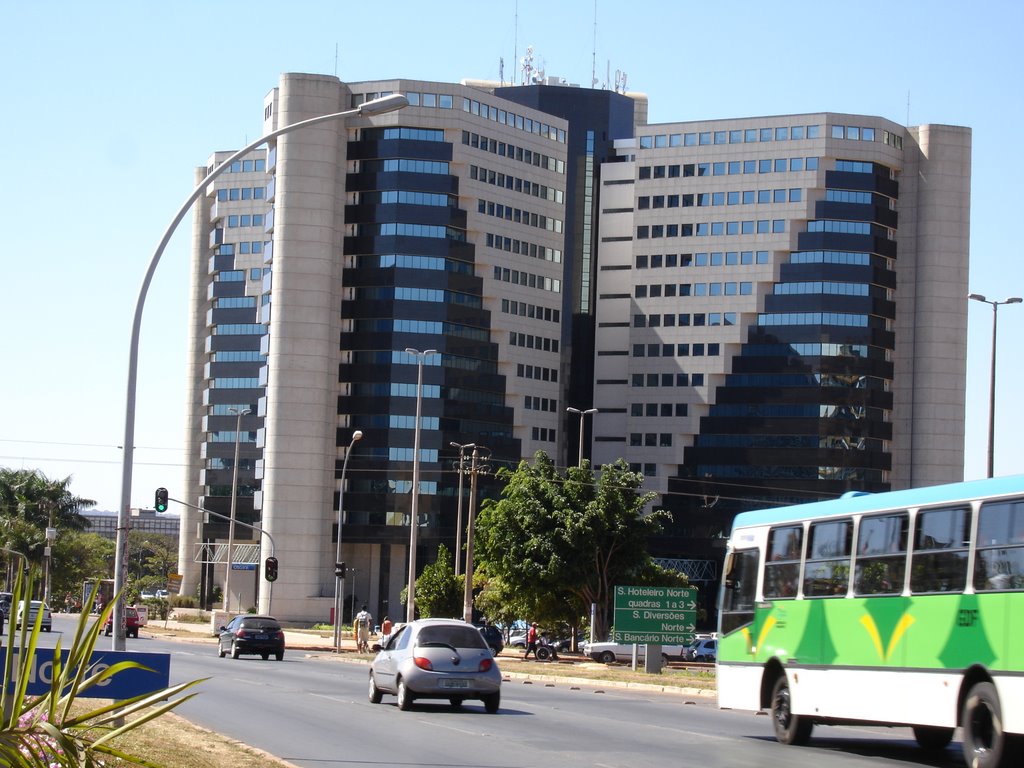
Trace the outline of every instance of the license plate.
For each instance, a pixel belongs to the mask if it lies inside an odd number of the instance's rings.
[[[457,679],[444,679],[440,680],[440,687],[448,689],[464,689],[469,687],[469,680]]]
[[[266,634],[258,634],[254,635],[254,640],[266,640],[268,639],[268,635]]]

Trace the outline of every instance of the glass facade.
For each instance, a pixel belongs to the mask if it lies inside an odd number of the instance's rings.
[[[685,455],[674,489],[699,490],[703,498],[719,498],[713,513],[691,503],[684,529],[726,527],[733,513],[761,500],[798,502],[835,497],[850,489],[875,492],[889,489],[893,365],[896,273],[895,210],[899,190],[890,169],[882,165],[835,160],[824,175],[825,191],[796,240],[797,249],[781,256],[778,276],[731,364],[731,371],[717,388],[708,415],[700,419],[699,433]],[[730,502],[729,480],[742,480],[742,502]]]
[[[499,350],[492,333],[490,314],[483,306],[483,279],[477,275],[477,246],[467,241],[467,211],[458,206],[461,177],[448,172],[454,148],[442,131],[405,126],[364,131],[357,141],[349,141],[347,189],[359,191],[344,212],[351,234],[344,239],[344,285],[352,287],[342,304],[339,377],[338,414],[351,415],[352,429],[364,429],[365,436],[351,456],[346,473],[345,542],[403,543],[408,538],[419,358],[405,349],[437,350],[440,354],[424,358],[420,449],[419,562],[432,562],[439,542],[451,548],[456,530],[458,475],[451,462],[457,454],[451,443],[485,445],[496,456],[512,462],[521,456],[519,441],[513,437],[513,410],[506,402],[506,381],[498,372]],[[336,475],[339,479],[351,430],[339,430]],[[491,482],[481,476],[481,496],[487,493]]]

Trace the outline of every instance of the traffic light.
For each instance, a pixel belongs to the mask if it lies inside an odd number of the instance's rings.
[[[166,512],[168,509],[168,489],[161,487],[155,490],[155,510],[158,512]]]
[[[276,557],[267,557],[265,561],[265,580],[269,582],[275,582],[278,576],[278,561]]]
[[[335,564],[335,574],[337,578],[345,578],[346,574],[346,562],[339,562]]]

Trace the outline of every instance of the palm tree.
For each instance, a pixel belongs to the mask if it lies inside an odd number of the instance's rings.
[[[26,554],[30,566],[41,567],[47,542],[45,536],[47,528],[80,532],[89,528],[89,521],[79,512],[83,509],[95,505],[95,501],[74,495],[70,490],[71,476],[58,480],[49,479],[39,470],[14,469],[0,468],[0,547]]]

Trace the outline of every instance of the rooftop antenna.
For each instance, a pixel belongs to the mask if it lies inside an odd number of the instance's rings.
[[[591,88],[594,88],[598,82],[596,75],[596,46],[597,24],[597,0],[594,0],[594,14],[593,35],[592,58],[592,69]]]
[[[907,94],[907,99],[906,120],[905,127],[910,127],[910,98],[911,96],[909,88]]]
[[[533,64],[533,49],[532,45],[528,45],[526,50],[526,54],[522,61],[522,69],[523,77],[522,84],[527,85],[531,84],[532,80]]]
[[[514,27],[514,61],[518,59],[518,0],[516,0],[515,4]],[[512,80],[513,87],[516,83],[516,68],[513,66],[513,82]]]
[[[334,65],[334,76],[337,77],[338,73],[338,43],[336,42],[335,50]]]
[[[499,57],[499,79],[502,87],[505,85],[504,80],[504,61],[503,57]]]

